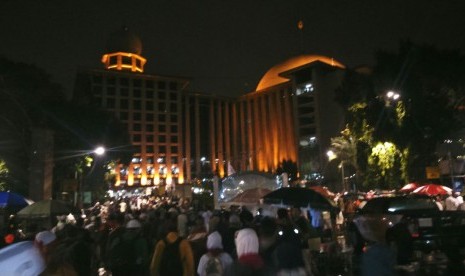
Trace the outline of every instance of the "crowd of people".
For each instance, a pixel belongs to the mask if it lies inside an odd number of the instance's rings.
[[[325,215],[318,211],[306,212],[300,208],[282,208],[273,213],[262,210],[253,213],[244,206],[232,206],[227,209],[214,210],[209,206],[199,207],[186,199],[180,200],[167,198],[156,205],[150,205],[140,199],[122,200],[104,204],[97,204],[87,210],[85,216],[66,216],[58,217],[58,222],[50,229],[41,229],[32,236],[46,263],[46,268],[42,275],[198,275],[326,275],[318,265],[317,259],[321,249],[321,241],[330,240],[334,237],[334,232],[327,225]]]

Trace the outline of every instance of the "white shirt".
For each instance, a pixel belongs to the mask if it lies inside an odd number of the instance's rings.
[[[452,196],[447,197],[445,201],[444,211],[445,210],[457,210],[458,204],[458,202],[456,198],[451,195]]]
[[[206,268],[207,263],[209,259],[210,258],[208,253],[204,253],[206,254],[203,254],[199,262],[197,273],[201,276],[205,276],[206,274],[205,270]],[[233,260],[229,254],[225,252],[222,252],[218,257],[222,264],[223,270],[224,272],[226,268],[226,267],[233,263]]]

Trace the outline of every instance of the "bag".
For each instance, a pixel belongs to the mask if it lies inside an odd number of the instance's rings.
[[[134,241],[123,234],[121,234],[112,241],[112,243],[108,253],[108,267],[112,270],[126,270],[131,269],[135,261],[135,254]]]
[[[223,268],[220,258],[219,260],[219,256],[212,256],[211,254],[207,254],[209,255],[209,258],[206,264],[205,268],[206,276],[219,276],[223,275]]]
[[[183,238],[178,237],[176,241],[170,244],[166,239],[163,239],[164,243],[165,243],[165,247],[163,251],[160,263],[160,269],[159,271],[161,276],[183,276],[183,264],[181,260],[180,249],[180,244]]]

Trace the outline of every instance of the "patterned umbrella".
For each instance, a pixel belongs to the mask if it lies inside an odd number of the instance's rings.
[[[32,202],[21,195],[11,192],[7,191],[3,191],[1,192],[0,193],[0,208],[6,208],[19,209],[27,206],[32,203]]]
[[[399,192],[409,193],[413,191],[419,187],[419,185],[415,183],[410,183],[408,184],[407,184],[400,189]]]
[[[446,186],[441,185],[437,184],[426,184],[414,190],[412,193],[419,194],[423,194],[431,196],[438,195],[444,195],[448,194],[452,192],[452,189]]]

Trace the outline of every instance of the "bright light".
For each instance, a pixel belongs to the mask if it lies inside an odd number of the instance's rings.
[[[201,157],[200,161],[202,162],[206,161],[206,158],[205,157]]]
[[[103,155],[105,152],[105,148],[101,146],[100,146],[98,147],[94,150],[95,155],[96,154],[99,155]]]
[[[330,161],[334,159],[338,157],[337,156],[332,150],[328,150],[326,154],[327,154],[329,162]]]

